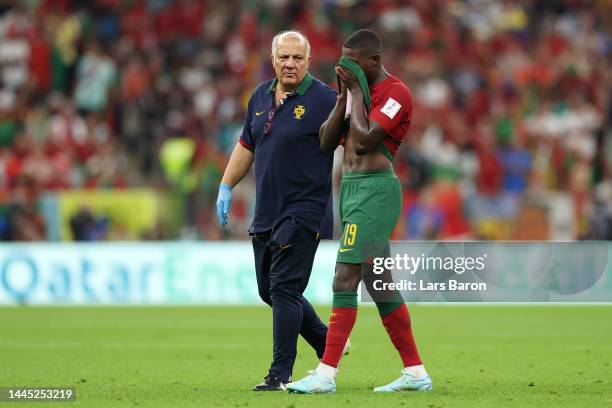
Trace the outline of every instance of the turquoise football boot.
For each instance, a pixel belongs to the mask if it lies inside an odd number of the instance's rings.
[[[391,383],[384,386],[374,388],[374,392],[389,392],[412,391],[428,391],[432,390],[432,379],[428,376],[418,379],[414,378],[414,376],[402,369],[402,376],[396,380]]]
[[[313,370],[308,371],[309,375],[298,381],[289,383],[285,386],[290,393],[309,394],[318,393],[336,393],[336,385],[334,380],[329,380],[318,374]]]

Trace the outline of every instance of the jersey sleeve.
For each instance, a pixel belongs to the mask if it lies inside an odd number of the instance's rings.
[[[403,87],[399,86],[395,86],[390,88],[386,95],[380,99],[380,103],[371,107],[369,118],[381,125],[388,134],[393,134],[394,130],[404,122],[410,122],[412,111],[412,98],[409,91]]]
[[[239,143],[244,147],[254,153],[255,147],[255,140],[252,133],[251,129],[251,125],[253,112],[253,104],[252,102],[253,98],[251,97],[248,102],[247,113],[243,130],[239,140]]]

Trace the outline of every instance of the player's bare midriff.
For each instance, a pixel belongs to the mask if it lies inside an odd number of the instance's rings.
[[[378,147],[364,155],[357,155],[350,129],[349,134],[344,145],[344,155],[342,167],[343,173],[369,171],[392,169],[391,161],[382,153]]]

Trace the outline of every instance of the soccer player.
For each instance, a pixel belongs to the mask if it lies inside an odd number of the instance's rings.
[[[333,287],[333,307],[328,330],[325,352],[318,367],[302,380],[287,384],[289,392],[308,393],[336,392],[335,377],[343,348],[356,321],[357,309],[357,289],[362,277],[362,265],[367,265],[368,245],[383,242],[387,253],[389,249],[389,237],[397,221],[401,207],[401,188],[393,170],[391,161],[410,125],[412,107],[411,92],[404,83],[386,71],[382,62],[382,44],[378,35],[370,30],[358,30],[345,41],[342,50],[342,57],[336,70],[341,90],[334,108],[318,133],[322,151],[333,151],[340,144],[344,144],[340,206],[340,215],[344,231],[338,252]],[[375,388],[376,392],[423,391],[432,389],[432,382],[421,362],[413,336],[409,313],[400,295],[391,300],[378,298],[370,291],[375,301],[384,326],[400,356],[404,367],[400,378],[387,385]]]
[[[321,238],[331,239],[333,228],[331,190],[332,152],[321,152],[317,133],[335,104],[337,92],[312,76],[308,71],[310,59],[310,46],[305,36],[295,31],[281,32],[273,38],[271,58],[276,77],[259,85],[250,97],[245,126],[239,141],[232,153],[220,185],[217,203],[217,215],[223,227],[227,224],[231,198],[231,189],[242,180],[254,162],[256,183],[256,198],[254,219],[249,230],[252,240],[258,289],[261,299],[272,307],[273,329],[273,361],[263,383],[254,386],[253,391],[282,391],[290,380],[296,355],[298,333],[315,349],[318,357],[322,357],[325,346],[327,329],[303,294],[309,279],[316,251]]]

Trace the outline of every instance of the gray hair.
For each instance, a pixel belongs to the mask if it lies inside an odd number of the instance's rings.
[[[299,40],[305,48],[306,52],[306,59],[308,59],[310,55],[310,45],[308,39],[303,34],[298,31],[292,30],[288,31],[284,31],[279,33],[273,38],[271,50],[273,58],[275,56],[278,50],[278,46],[281,40],[288,38],[294,38]]]

